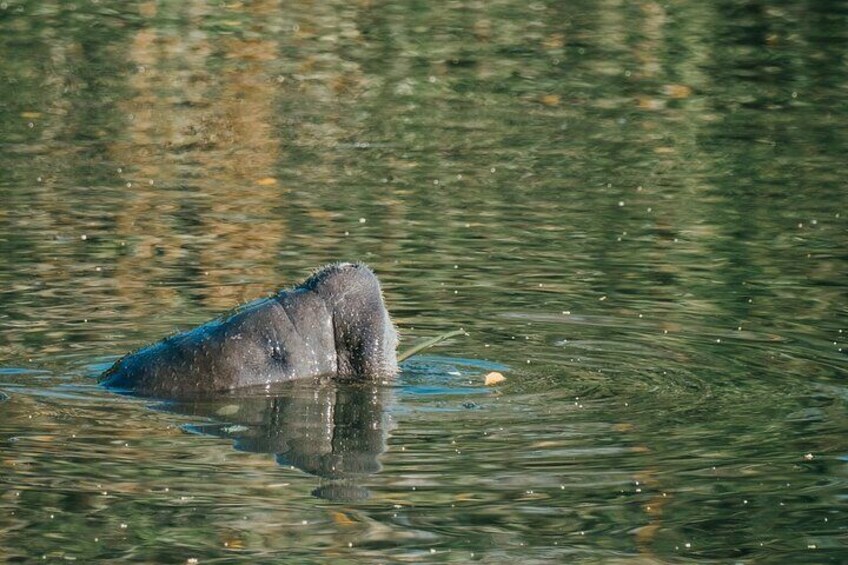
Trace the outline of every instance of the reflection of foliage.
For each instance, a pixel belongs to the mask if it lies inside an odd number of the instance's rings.
[[[22,273],[41,263],[40,284],[55,285],[79,276],[92,291],[78,305],[87,318],[111,319],[115,308],[138,317],[198,301],[206,310],[219,310],[302,277],[308,268],[334,258],[363,258],[385,272],[402,321],[443,300],[462,321],[475,317],[476,297],[441,293],[440,284],[490,287],[495,294],[516,288],[529,268],[533,280],[573,297],[594,293],[646,291],[669,300],[691,291],[700,305],[713,284],[688,268],[718,254],[738,264],[726,272],[729,286],[763,275],[792,245],[783,222],[773,222],[775,190],[795,208],[809,204],[809,190],[822,191],[822,199],[842,198],[840,179],[823,169],[812,170],[807,187],[793,174],[795,154],[837,155],[845,143],[843,131],[821,124],[796,132],[796,123],[815,123],[819,105],[831,105],[844,79],[829,38],[840,35],[844,20],[818,10],[812,24],[792,10],[733,3],[666,8],[650,3],[640,6],[487,3],[476,8],[361,4],[339,9],[331,3],[286,10],[273,1],[215,7],[169,3],[35,7],[7,11],[1,41],[14,53],[0,65],[5,104],[0,119],[11,143],[3,156],[8,231],[35,234],[4,243]],[[467,264],[470,256],[483,261],[456,281],[450,267]],[[56,246],[40,233],[68,242],[54,262],[45,259]],[[752,250],[749,240],[780,243],[775,255],[767,244]],[[583,280],[566,279],[589,259]],[[822,262],[817,276],[828,277],[837,266]],[[108,287],[118,293],[99,315]],[[166,328],[187,317],[181,313],[161,324]],[[638,257],[620,274],[622,257]],[[405,267],[381,269],[400,257]],[[34,205],[41,215],[19,214]]]
[[[556,2],[406,3],[377,2],[100,2],[11,2],[0,13],[0,202],[0,360],[66,368],[67,360],[121,352],[303,277],[309,269],[332,259],[363,259],[383,277],[388,301],[400,324],[433,335],[462,326],[476,338],[461,342],[466,354],[532,368],[528,388],[599,378],[610,399],[625,393],[611,384],[607,371],[630,372],[634,358],[657,368],[669,363],[693,368],[727,385],[753,371],[793,387],[779,371],[825,379],[844,364],[844,353],[830,347],[844,317],[846,127],[846,15],[840,1],[802,2],[789,6],[751,0],[689,3]],[[110,523],[91,523],[120,536],[118,515],[139,514],[132,541],[153,546],[165,523],[177,546],[201,539],[212,545],[202,514],[223,513],[241,539],[276,540],[277,531],[255,532],[208,486],[197,514],[158,500],[149,490],[174,477],[175,463],[131,467],[150,452],[139,449],[111,479],[127,489]],[[554,536],[541,517],[530,528],[514,526],[516,493],[465,510],[496,538],[516,542]],[[670,400],[664,424],[715,435],[710,445],[721,451],[720,432],[694,427],[716,407],[709,403],[696,417],[675,412]],[[69,493],[41,485],[27,494],[26,508],[61,506]],[[259,489],[255,519],[265,525],[291,519]],[[92,469],[91,449],[81,449],[65,462],[71,474],[84,475]],[[445,492],[422,489],[401,502],[449,504]],[[613,504],[602,511],[638,528],[645,516]],[[573,530],[600,521],[587,511],[567,514]],[[761,409],[771,422],[783,422],[792,402]],[[386,533],[369,531],[370,515],[349,530],[387,543]],[[720,517],[729,492],[700,494]],[[485,476],[491,463],[482,457],[456,466]],[[276,543],[277,549],[301,533],[292,525]],[[57,547],[50,538],[35,536],[38,551]],[[476,485],[459,483],[454,498],[468,496]],[[461,425],[445,419],[445,442]],[[756,446],[756,437],[743,435],[740,451]],[[185,471],[200,484],[210,477],[196,469]],[[412,477],[422,462],[400,460]],[[788,533],[798,524],[785,516],[778,526]],[[86,523],[69,524],[63,543]],[[44,451],[53,464],[68,452]],[[833,409],[809,406],[803,417]],[[498,457],[525,439],[504,443]],[[641,442],[662,444],[659,431]],[[691,496],[669,505],[683,511]],[[130,483],[149,489],[136,497]],[[598,421],[617,417],[612,407]]]

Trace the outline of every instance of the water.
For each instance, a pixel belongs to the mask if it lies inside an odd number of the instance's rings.
[[[848,193],[845,182],[848,3],[840,1],[777,5],[737,1],[680,4],[601,2],[373,3],[129,3],[100,1],[67,3],[3,2],[0,13],[0,554],[9,562],[51,561],[220,562],[631,562],[843,563],[846,559],[848,286]],[[161,404],[113,394],[96,386],[95,376],[125,352],[300,280],[318,265],[337,259],[364,259],[378,272],[404,345],[462,327],[469,332],[406,362],[395,384],[371,387],[283,387],[270,397],[251,395],[192,405]],[[484,386],[489,371],[501,371],[506,382]]]

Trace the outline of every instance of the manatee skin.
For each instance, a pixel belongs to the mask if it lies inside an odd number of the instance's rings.
[[[299,286],[254,302],[187,332],[172,336],[124,356],[100,377],[101,383],[108,387],[144,396],[165,399],[189,398],[224,392],[244,387],[262,386],[298,378],[331,377],[347,380],[376,380],[390,377],[397,373],[397,334],[387,311],[378,279],[364,264],[340,263],[322,268]]]

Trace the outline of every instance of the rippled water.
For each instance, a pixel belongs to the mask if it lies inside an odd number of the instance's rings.
[[[844,563],[848,559],[847,482],[848,194],[843,172],[848,146],[848,5],[843,0],[781,5],[736,1],[679,4],[602,2],[300,3],[100,2],[4,2],[0,7],[0,553],[7,561],[264,562],[628,562]],[[371,386],[295,383],[263,396],[250,393],[185,405],[115,395],[97,386],[95,377],[123,353],[302,279],[323,262],[366,260],[378,274],[406,346],[461,327],[468,332],[407,361],[395,383]],[[484,375],[501,371],[506,381],[486,387]]]

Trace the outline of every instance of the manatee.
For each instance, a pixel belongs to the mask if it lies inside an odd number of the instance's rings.
[[[339,380],[376,382],[390,378],[398,372],[397,333],[385,305],[378,278],[366,265],[354,263],[337,263],[322,268],[298,286],[253,302],[187,332],[176,334],[124,356],[100,377],[100,382],[112,389],[158,399],[181,399],[206,396],[248,387],[269,387],[273,384],[298,379],[327,377]]]

